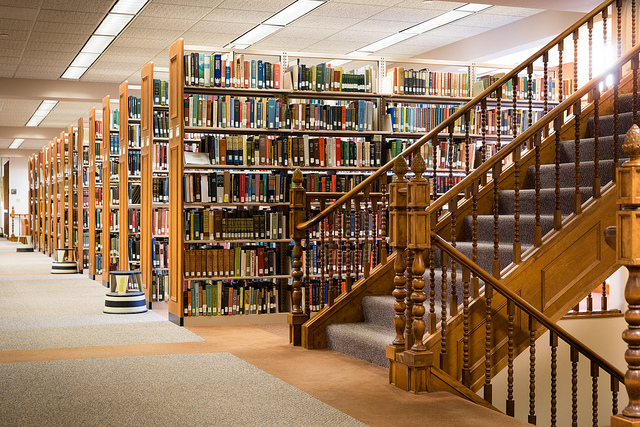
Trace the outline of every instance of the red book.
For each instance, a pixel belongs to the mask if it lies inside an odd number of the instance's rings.
[[[260,247],[259,247],[256,252],[257,261],[258,269],[258,276],[264,276],[264,248]]]
[[[320,137],[319,139],[318,137],[319,145],[319,153],[318,157],[319,157],[320,166],[324,167],[325,165],[325,139],[324,137]],[[318,163],[318,159],[316,159],[316,163]]]
[[[336,162],[335,166],[339,167],[342,163],[341,158],[341,140],[340,138],[336,138],[336,145],[335,162]],[[336,190],[331,190],[334,191]]]
[[[250,87],[251,73],[251,65],[250,61],[244,61],[244,83],[243,87],[248,88]]]
[[[346,130],[346,106],[342,106],[341,125],[341,130]]]
[[[275,63],[274,65],[273,63],[273,85],[274,89],[280,89],[281,85],[281,66],[279,63]]]
[[[245,188],[246,180],[245,175],[243,172],[239,177],[239,183],[240,203],[245,203]]]

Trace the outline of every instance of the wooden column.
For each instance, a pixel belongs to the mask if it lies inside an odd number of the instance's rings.
[[[426,349],[423,339],[426,327],[424,318],[425,310],[423,303],[427,299],[424,290],[425,285],[424,274],[425,270],[424,251],[430,248],[430,217],[425,210],[429,204],[429,185],[422,175],[427,169],[422,155],[418,154],[413,158],[412,169],[414,176],[408,184],[408,199],[407,203],[409,210],[407,217],[408,223],[408,249],[414,252],[415,256],[412,266],[413,290],[410,296],[413,306],[412,310],[413,324],[413,344],[411,348],[397,356],[398,363],[402,363],[405,367],[402,371],[406,371],[408,375],[406,383],[409,391],[416,393],[427,391],[429,368],[433,365],[434,354]]]
[[[625,318],[628,324],[628,329],[623,332],[622,338],[629,345],[624,357],[629,366],[625,375],[625,385],[629,398],[629,403],[620,415],[614,415],[611,419],[611,426],[640,426],[640,237],[640,128],[634,124],[627,134],[622,148],[631,159],[617,169],[617,201],[620,206],[616,222],[617,227],[616,240],[617,262],[628,267],[629,275],[625,290],[625,298],[628,304],[628,309],[625,314]]]
[[[396,355],[405,350],[405,343],[404,334],[406,323],[405,311],[406,307],[405,299],[407,294],[405,287],[406,280],[404,274],[406,266],[405,261],[405,250],[407,246],[407,189],[408,183],[404,177],[408,170],[405,158],[399,155],[394,162],[393,171],[395,175],[393,182],[389,186],[389,243],[395,250],[394,272],[395,270],[394,283],[395,287],[392,293],[396,300],[394,307],[395,312],[394,323],[396,336],[392,343],[386,346],[386,355],[389,360],[389,377],[390,383],[395,384],[404,389],[407,387],[398,385],[396,375]],[[406,371],[402,376],[406,382]]]
[[[303,179],[302,172],[297,168],[293,175],[292,179],[294,186],[290,191],[290,211],[291,237],[294,241],[293,254],[293,269],[292,274],[293,278],[292,291],[292,309],[287,318],[289,326],[289,339],[291,344],[299,347],[302,343],[302,324],[306,322],[309,318],[309,313],[304,313],[301,305],[302,297],[302,288],[303,284],[302,279],[303,274],[302,269],[302,241],[306,236],[305,231],[296,227],[306,221],[306,191],[302,185]]]

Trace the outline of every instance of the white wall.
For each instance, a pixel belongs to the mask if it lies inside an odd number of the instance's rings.
[[[622,332],[628,327],[623,317],[616,318],[560,320],[558,325],[588,346],[623,373],[627,370],[623,355],[627,347],[621,337]],[[537,425],[550,425],[550,373],[551,349],[549,345],[549,336],[548,331],[536,341],[536,386],[535,386]],[[572,392],[570,350],[567,344],[561,343],[558,348],[557,381],[557,425],[563,426],[571,425]],[[530,355],[528,349],[514,360],[514,395],[516,411],[516,418],[526,421],[529,408],[529,367]],[[581,355],[578,365],[578,425],[591,425],[592,413],[591,405],[592,381],[590,374],[590,361]],[[601,370],[598,380],[598,403],[599,425],[610,425],[611,409],[610,376]],[[503,369],[493,380],[493,405],[504,412],[507,387],[507,370]],[[619,404],[619,414],[629,402],[624,385],[620,383]],[[482,396],[482,390],[478,394]]]
[[[10,158],[4,158],[0,159],[0,165],[4,165],[8,160],[9,164],[9,206],[6,207],[2,206],[2,209],[8,209],[10,214],[11,208],[15,207],[15,213],[29,213],[29,192],[28,169],[28,157],[12,157]],[[4,215],[0,215],[0,225],[7,233],[11,232],[11,224],[4,225]],[[15,221],[16,226],[15,234],[17,235],[19,231],[19,223]],[[16,194],[11,194],[12,189],[16,189]],[[3,167],[0,171],[0,178],[3,172]],[[0,204],[4,201],[0,200]]]

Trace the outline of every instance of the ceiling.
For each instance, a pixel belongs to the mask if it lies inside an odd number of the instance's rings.
[[[186,45],[223,46],[290,4],[294,0],[151,0],[78,82],[61,81],[60,76],[113,5],[113,0],[0,0],[0,34],[9,34],[0,38],[0,156],[14,138],[27,138],[21,147],[26,155],[39,148],[70,125],[76,125],[79,117],[87,119],[89,108],[100,106],[103,95],[117,96],[117,85],[126,80],[139,85],[141,67],[152,60],[157,67],[168,67],[168,47],[179,38],[184,38]],[[253,45],[251,49],[309,52],[343,55],[406,28],[460,6],[466,2],[408,0],[329,0],[323,5],[270,36]],[[548,16],[560,21],[565,28],[600,2],[592,0],[538,0],[533,9],[529,0],[476,0],[476,2],[497,5],[488,9],[377,52],[376,56],[429,58],[430,51],[446,57],[447,45],[458,46],[472,40],[477,44],[483,38],[513,30],[513,24],[522,26]],[[43,99],[61,100],[38,128],[23,127]],[[518,43],[530,44],[561,31],[544,25],[534,25]],[[506,47],[492,41],[473,53],[485,60],[498,55]],[[509,42],[503,33],[500,39]],[[475,60],[467,56],[464,61]]]

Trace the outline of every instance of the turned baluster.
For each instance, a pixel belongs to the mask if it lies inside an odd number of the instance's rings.
[[[501,149],[501,132],[502,134],[501,125],[501,107],[502,89],[502,85],[496,89],[496,113],[495,117],[496,141],[496,153]]]
[[[555,199],[554,222],[554,228],[557,230],[561,229],[562,217],[560,198],[560,132],[562,125],[562,116],[559,116],[554,119],[555,141]]]
[[[540,180],[540,153],[542,136],[538,131],[533,138],[535,153],[535,177],[534,181],[535,193],[535,214],[534,237],[534,246],[541,246],[542,231],[541,222],[541,210],[540,187],[541,187]]]
[[[615,418],[626,419],[629,426],[631,421],[637,423],[640,419],[640,337],[638,333],[640,329],[640,244],[637,231],[639,226],[640,198],[638,197],[640,182],[637,177],[640,170],[640,129],[635,123],[627,133],[622,147],[625,154],[629,156],[630,160],[624,163],[616,172],[618,179],[618,188],[627,189],[623,192],[619,190],[617,194],[617,202],[620,206],[616,218],[617,229],[616,233],[617,263],[626,266],[629,272],[629,276],[625,288],[625,299],[628,305],[628,309],[625,314],[628,327],[621,336],[628,346],[625,356],[625,360],[628,365],[624,382],[629,398],[629,403],[622,412],[622,417],[612,417],[612,426]]]
[[[574,49],[574,53],[573,76],[573,92],[575,93],[578,89],[578,49],[579,35],[579,31],[580,30],[576,29],[573,34]]]
[[[559,60],[558,69],[558,102],[561,103],[564,99],[563,76],[563,58],[564,40],[560,40],[558,44],[558,56]]]
[[[599,424],[598,419],[598,384],[599,368],[597,364],[593,361],[591,361],[591,366],[592,388],[592,422],[593,427],[598,427]]]
[[[516,306],[512,300],[508,300],[507,303],[508,325],[508,356],[507,379],[507,389],[506,410],[506,414],[513,417],[515,414],[515,402],[513,398],[514,386],[513,387],[514,379],[514,319]]]
[[[576,347],[571,347],[570,353],[570,357],[572,368],[572,427],[578,427],[577,421],[578,417],[577,406],[577,393],[578,389],[577,384],[578,380],[577,371],[577,366],[579,359],[579,353]]]
[[[371,262],[370,269],[376,266],[376,265],[382,261],[378,259],[381,249],[380,245],[384,239],[382,236],[384,231],[386,233],[386,218],[382,214],[380,225],[378,222],[378,202],[384,203],[386,195],[385,190],[386,186],[382,185],[382,198],[379,200],[374,198],[371,202],[371,218],[372,222],[371,226],[372,242],[371,241],[372,249]]]
[[[305,282],[307,286],[307,297],[305,300],[305,313],[309,314],[312,311],[316,301],[312,301],[313,291],[313,284],[311,280],[312,262],[311,250],[310,243],[310,230],[308,227],[305,231],[305,248],[304,246],[305,254]],[[310,207],[310,199],[307,199],[306,208],[306,217],[307,221],[311,218],[312,214]]]
[[[454,142],[453,138],[454,126],[450,124],[449,128],[448,149],[448,161],[449,179],[449,183],[450,187],[446,189],[446,193],[453,185],[453,175],[454,161],[453,157],[454,149]]]
[[[428,183],[423,175],[426,170],[426,166],[423,158],[419,153],[413,158],[412,169],[414,176],[408,184],[408,222],[409,232],[408,241],[409,251],[416,255],[412,263],[412,286],[410,297],[412,309],[412,339],[413,343],[409,350],[413,352],[427,352],[423,339],[426,327],[424,319],[425,312],[424,303],[426,296],[424,290],[425,285],[424,274],[425,270],[424,251],[430,248],[430,218],[427,214],[426,209],[429,204],[429,192]],[[411,328],[406,328],[408,334]],[[409,283],[406,288],[409,292]],[[406,339],[409,340],[409,334]]]
[[[351,199],[346,204],[346,219],[345,232],[346,236],[345,241],[345,265],[346,273],[345,288],[345,292],[351,292],[352,288],[353,279],[352,274],[353,266],[351,249],[352,245],[351,218],[352,214],[351,205]]]
[[[464,131],[465,135],[464,140],[464,148],[466,156],[465,157],[466,161],[465,162],[465,176],[469,175],[471,166],[470,163],[471,156],[470,155],[472,149],[475,150],[475,146],[471,146],[472,143],[470,139],[470,111],[465,112],[465,126]],[[470,194],[466,194],[467,199]]]
[[[552,331],[550,331],[551,361],[551,426],[555,427],[557,422],[557,359],[558,339],[558,335]]]
[[[521,146],[517,146],[513,152],[514,172],[514,229],[513,252],[513,262],[517,264],[521,262],[520,223],[520,196],[519,192],[520,188],[520,170]]]
[[[481,153],[481,158],[482,163],[483,165],[487,158],[487,143],[486,139],[487,123],[487,107],[486,98],[481,99],[481,138],[482,142]],[[483,174],[481,178],[481,185],[486,185],[487,181],[486,174]]]
[[[364,278],[368,278],[370,273],[371,263],[370,264],[371,253],[370,242],[369,240],[371,231],[370,226],[370,220],[371,210],[370,203],[371,199],[368,197],[366,200],[365,208],[364,227],[365,232],[364,239],[364,247],[363,252],[364,256],[363,267],[363,274]]]
[[[477,180],[471,184],[472,204],[472,261],[477,264],[478,258],[478,205],[479,183]],[[474,298],[479,296],[479,281],[477,276],[474,271],[471,281],[471,296]]]
[[[289,332],[289,338],[291,343],[295,346],[301,345],[301,325],[308,319],[308,315],[304,313],[301,305],[302,297],[303,276],[302,265],[302,240],[305,236],[305,231],[298,229],[298,225],[305,222],[306,215],[305,211],[306,205],[306,190],[302,187],[303,177],[300,169],[296,169],[293,175],[292,180],[294,186],[290,191],[290,199],[291,237],[294,241],[292,253],[293,258],[292,267],[292,275],[293,279],[291,296],[292,300],[292,305],[291,312],[288,316]]]
[[[447,330],[447,267],[449,263],[449,257],[447,253],[441,250],[441,272],[442,270],[441,279],[441,338],[440,361],[440,366],[443,370],[446,363],[447,349],[447,336],[446,338]]]
[[[408,247],[405,250],[406,267],[405,272],[405,288],[407,295],[405,300],[406,304],[405,316],[406,320],[405,335],[405,349],[408,350],[412,347],[414,342],[413,329],[413,306],[414,304],[412,299],[413,285],[413,273],[412,271],[415,258],[415,252]],[[408,223],[409,233],[412,225]],[[411,235],[408,235],[408,242],[411,238]]]
[[[611,381],[612,403],[612,415],[617,415],[618,413],[618,402],[619,386],[619,382],[617,378],[613,376],[611,376]]]
[[[601,311],[605,312],[608,311],[608,299],[606,285],[607,287],[606,282],[602,283],[601,303]]]
[[[637,55],[631,59],[631,66],[633,75],[632,92],[633,93],[632,100],[632,110],[633,124],[637,124],[637,108],[638,86],[638,74],[639,60]],[[635,31],[634,34],[635,37]]]
[[[587,24],[588,30],[588,80],[590,81],[592,78],[593,55],[593,18],[590,18]]]
[[[405,311],[406,307],[405,299],[407,294],[405,288],[405,279],[404,275],[406,267],[404,256],[404,251],[407,245],[407,189],[408,183],[404,177],[408,171],[406,162],[403,156],[398,156],[394,162],[393,168],[393,172],[395,176],[393,181],[390,185],[389,193],[390,237],[390,244],[395,250],[394,272],[395,270],[394,282],[395,288],[392,293],[396,301],[394,305],[395,312],[394,321],[396,336],[391,346],[404,348],[405,343],[404,332],[406,325]]]
[[[529,406],[528,423],[536,425],[535,404],[535,366],[536,358],[535,354],[536,324],[536,320],[531,316],[529,316],[529,334],[530,340],[529,344],[530,356],[529,399]]]
[[[432,144],[433,152],[432,156],[433,162],[433,174],[432,172],[433,186],[432,199],[434,200],[438,198],[437,189],[437,172],[439,161],[437,157],[437,149],[439,145],[438,140],[436,135],[432,140]]]
[[[492,273],[495,278],[500,279],[500,274],[499,245],[499,180],[502,169],[502,164],[499,162],[494,165],[492,172],[493,178],[493,193],[494,197],[493,204],[494,230],[493,234],[494,240],[494,245],[492,269]]]
[[[471,276],[469,268],[463,267],[462,275],[463,285],[463,357],[462,380],[463,385],[467,387],[471,387],[470,354],[469,356],[470,348],[469,344],[470,330],[469,320],[470,316],[469,302],[470,294],[470,278]]]
[[[382,186],[382,204],[381,227],[380,254],[378,264],[386,264],[388,251],[387,248],[387,232],[388,234],[387,225],[388,196],[386,190],[387,186],[384,183]]]
[[[593,89],[592,96],[593,100],[594,118],[594,175],[592,187],[592,193],[594,198],[600,198],[600,181],[599,158],[599,110],[600,92],[597,86]]]
[[[435,307],[435,278],[436,274],[435,269],[435,249],[432,247],[429,251],[429,274],[430,278],[429,285],[429,301],[430,301],[428,317],[428,330],[430,334],[435,333],[437,328],[436,316]]]
[[[362,214],[360,200],[358,199],[354,199],[354,255],[355,283],[359,280],[361,276],[361,268],[363,259],[362,254],[362,249],[360,245],[361,229],[361,216]]]
[[[548,51],[545,51],[542,56],[543,64],[543,111],[542,116],[546,115],[548,112],[549,87],[548,82]],[[544,136],[547,137],[549,133],[549,127],[545,125],[544,130]]]
[[[615,171],[619,166],[619,136],[618,138],[619,130],[619,79],[621,75],[620,70],[616,70],[612,73],[614,82],[613,87],[614,100],[613,104],[614,126],[613,134],[614,142],[614,158],[613,167]],[[617,174],[613,174],[614,182],[617,178]]]
[[[511,121],[511,125],[512,137],[515,139],[517,136],[517,104],[518,98],[517,91],[518,77],[516,76],[512,78],[512,102]]]
[[[531,127],[533,123],[533,96],[534,98],[533,91],[533,63],[530,63],[527,67],[527,73],[528,77],[527,82],[528,114],[527,128]],[[533,148],[532,147],[532,142],[530,139],[529,144],[529,149]],[[521,131],[522,134],[522,128]]]
[[[320,308],[323,309],[326,303],[325,299],[325,295],[328,291],[328,286],[325,280],[325,241],[326,217],[318,224],[320,237],[319,257],[320,267],[319,265],[320,279]],[[320,211],[322,212],[326,207],[326,201],[323,197],[320,201]]]
[[[493,295],[493,288],[487,283],[485,283],[485,299],[486,303],[485,322],[485,379],[483,389],[483,397],[487,402],[492,403],[491,367],[492,334],[492,312],[491,303]]]
[[[341,295],[344,291],[344,273],[345,269],[344,262],[344,254],[346,250],[345,246],[344,237],[344,206],[340,206],[337,213],[338,229],[338,246],[337,261],[338,283],[338,290],[337,295]]]
[[[593,310],[593,302],[592,293],[589,293],[587,297],[587,312],[592,312]]]
[[[574,170],[575,187],[573,201],[573,210],[575,214],[579,214],[581,212],[581,208],[580,177],[580,125],[581,103],[582,102],[578,101],[573,105],[573,110],[575,125],[575,134],[574,145],[575,149]]]
[[[329,273],[328,305],[332,307],[336,295],[334,295],[336,283],[336,258],[337,248],[334,239],[336,231],[335,220],[336,222],[336,215],[332,211],[327,218],[329,227],[328,234],[329,241],[328,246],[329,250],[328,255],[328,273]]]

